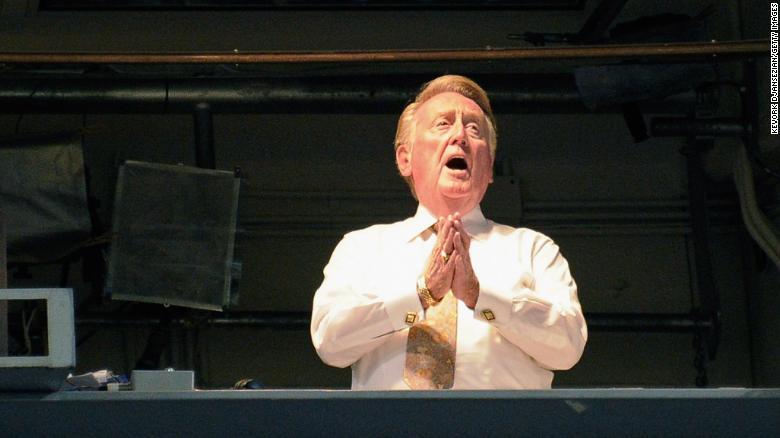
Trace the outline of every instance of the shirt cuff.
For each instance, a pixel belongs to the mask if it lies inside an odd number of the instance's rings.
[[[419,320],[424,311],[418,295],[416,291],[416,285],[411,285],[409,292],[401,291],[386,298],[384,302],[385,309],[394,330],[397,331],[407,328]]]
[[[504,324],[508,322],[511,315],[512,303],[512,297],[506,294],[501,293],[489,285],[482,285],[480,291],[474,310],[474,316],[476,319],[496,324]]]

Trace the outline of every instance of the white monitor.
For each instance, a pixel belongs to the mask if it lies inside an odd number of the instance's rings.
[[[73,289],[47,288],[45,289],[0,289],[0,301],[22,301],[41,300],[46,302],[46,347],[44,355],[24,355],[0,356],[0,390],[57,390],[71,369],[75,366],[76,358],[73,297]]]

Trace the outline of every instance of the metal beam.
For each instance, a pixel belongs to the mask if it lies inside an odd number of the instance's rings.
[[[196,105],[193,115],[196,161],[196,166],[205,169],[216,169],[216,162],[214,145],[213,116],[209,104],[205,103],[200,103]]]
[[[705,345],[707,357],[712,361],[715,357],[720,338],[720,318],[721,310],[720,297],[715,284],[710,245],[710,221],[708,209],[707,177],[702,165],[702,154],[712,147],[712,139],[701,140],[690,136],[688,145],[680,151],[686,156],[689,203],[689,210],[691,217],[691,241],[693,252],[693,271],[698,299],[698,308],[693,312],[700,313],[715,323],[710,329],[703,333],[701,340]]]

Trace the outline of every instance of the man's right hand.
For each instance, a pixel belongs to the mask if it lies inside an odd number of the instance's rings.
[[[440,217],[437,224],[437,241],[428,259],[427,265],[424,274],[425,283],[434,299],[441,300],[447,292],[451,289],[455,264],[450,261],[445,260],[445,254],[449,257],[454,250],[454,235],[455,233],[452,216],[445,217]]]

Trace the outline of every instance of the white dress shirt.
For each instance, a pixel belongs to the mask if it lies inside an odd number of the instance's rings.
[[[579,360],[587,339],[587,328],[577,296],[577,287],[570,274],[568,264],[555,243],[545,235],[528,229],[504,226],[485,219],[477,206],[461,219],[471,239],[470,255],[474,272],[480,283],[479,297],[473,310],[458,300],[458,315],[454,389],[537,389],[550,388],[553,376],[552,370],[570,368]],[[324,363],[338,367],[352,366],[352,389],[365,390],[409,389],[403,380],[408,326],[424,317],[424,311],[416,290],[417,279],[422,273],[437,237],[428,229],[437,219],[420,204],[415,216],[400,222],[373,226],[346,234],[334,251],[324,271],[324,281],[314,296],[311,331],[314,347]]]

